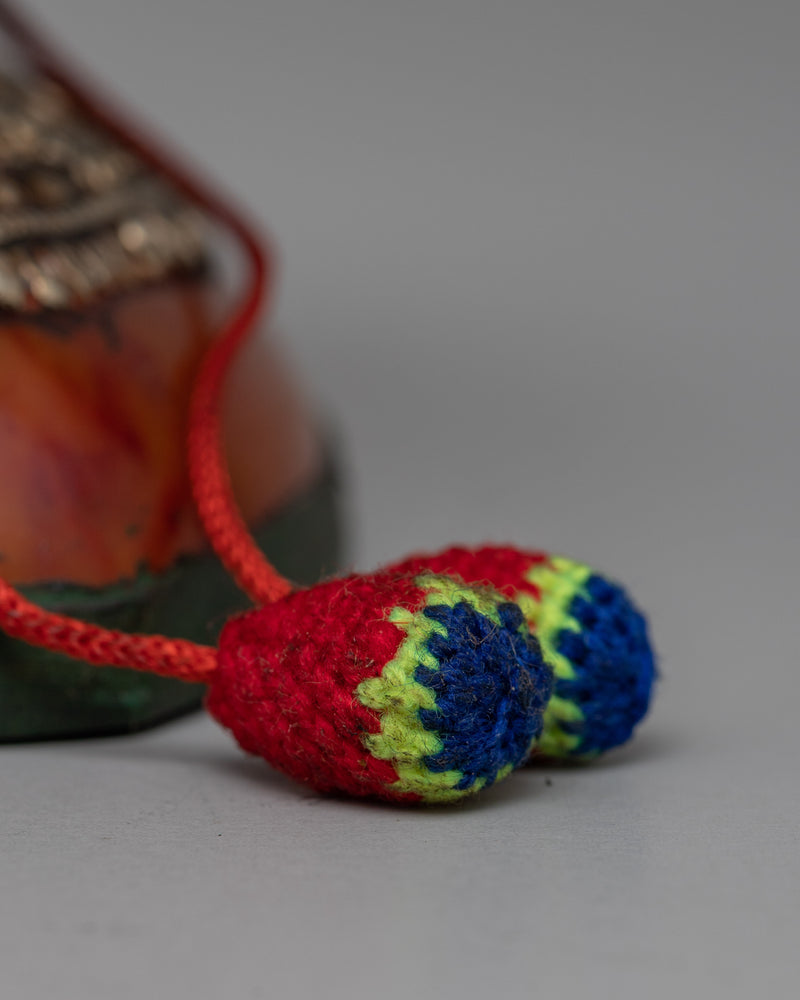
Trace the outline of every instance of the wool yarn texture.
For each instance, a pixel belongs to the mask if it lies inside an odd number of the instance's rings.
[[[517,605],[493,589],[468,586],[447,576],[426,574],[354,576],[318,584],[231,620],[221,633],[217,669],[211,678],[207,701],[209,713],[230,730],[245,751],[262,756],[281,771],[317,790],[403,802],[453,802],[499,781],[527,759],[543,725],[544,710],[552,692],[552,671]]]
[[[486,546],[475,549],[453,547],[436,554],[414,555],[384,569],[389,575],[428,572],[449,574],[466,582],[488,584],[519,605],[531,630],[538,636],[544,656],[555,672],[553,694],[546,707],[542,734],[532,755],[566,759],[590,759],[628,741],[648,710],[656,676],[655,659],[645,619],[623,589],[579,562],[545,553],[498,546]]]

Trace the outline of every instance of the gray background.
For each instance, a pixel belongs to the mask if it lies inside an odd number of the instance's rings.
[[[798,600],[798,402],[800,4],[770,0],[556,0],[552,2],[157,0],[37,0],[30,4],[73,51],[233,190],[269,227],[282,250],[283,272],[275,323],[311,390],[342,431],[350,463],[358,567],[452,541],[508,540],[565,551],[623,580],[650,614],[664,674],[652,716],[633,744],[587,770],[527,771],[462,809],[413,812],[311,798],[239,751],[202,717],[132,739],[2,749],[0,777],[0,943],[4,994],[18,998],[294,998],[665,997],[789,997],[798,962]]]

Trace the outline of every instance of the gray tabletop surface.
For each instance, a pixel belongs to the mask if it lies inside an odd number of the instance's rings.
[[[233,192],[267,225],[281,250],[282,274],[273,327],[345,447],[350,482],[352,561],[357,568],[454,541],[509,541],[566,552],[623,581],[650,615],[663,673],[652,715],[631,745],[584,769],[529,769],[462,808],[413,811],[314,797],[239,752],[229,737],[200,715],[135,738],[2,748],[0,775],[0,979],[3,996],[17,1000],[107,1000],[217,998],[570,998],[791,997],[800,959],[799,600],[800,376],[800,6],[789,0],[514,0],[405,0],[34,0],[29,5],[70,49]]]

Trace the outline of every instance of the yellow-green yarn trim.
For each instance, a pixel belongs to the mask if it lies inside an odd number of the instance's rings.
[[[520,593],[516,598],[528,623],[539,639],[545,659],[552,665],[556,679],[571,680],[575,678],[575,671],[568,659],[558,652],[556,645],[560,633],[566,629],[577,632],[581,630],[579,623],[568,613],[576,596],[584,592],[585,585],[593,573],[590,567],[563,557],[552,557],[548,562],[535,564],[526,572],[526,580],[540,589],[539,601],[531,595]],[[554,756],[563,756],[577,749],[582,737],[562,730],[561,723],[580,723],[584,717],[578,705],[553,694],[544,712],[544,727],[536,748],[543,753]]]
[[[394,658],[385,665],[380,676],[364,680],[355,691],[361,704],[380,713],[381,731],[364,736],[364,744],[373,756],[391,762],[399,777],[391,788],[402,793],[415,793],[428,802],[451,802],[477,791],[486,784],[486,778],[479,778],[467,789],[455,788],[464,776],[460,770],[434,772],[427,768],[422,759],[440,753],[444,746],[438,736],[425,728],[419,717],[419,709],[436,709],[435,693],[415,680],[415,672],[420,663],[433,670],[440,669],[437,660],[427,649],[427,642],[435,634],[446,635],[446,629],[419,611],[414,612],[395,606],[388,615],[389,620],[407,634]],[[452,606],[464,601],[497,624],[501,624],[496,605],[501,598],[491,592],[466,586],[448,577],[422,575],[414,582],[426,592],[425,607],[446,604]],[[513,768],[509,765],[499,771],[495,780],[505,777]]]

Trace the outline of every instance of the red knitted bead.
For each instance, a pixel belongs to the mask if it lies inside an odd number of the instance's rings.
[[[357,576],[323,583],[231,620],[221,634],[217,670],[211,679],[207,707],[215,719],[230,729],[244,750],[261,756],[292,777],[323,792],[338,791],[357,796],[376,796],[396,801],[452,801],[492,783],[523,761],[540,729],[553,678],[518,608],[496,592],[467,587],[447,577]]]

